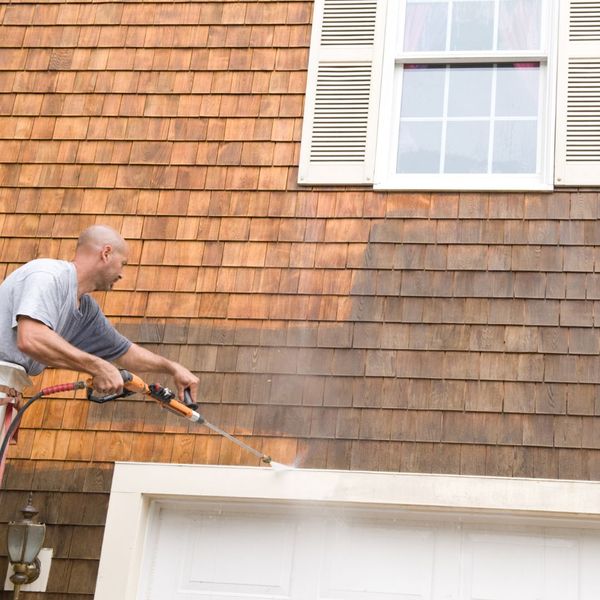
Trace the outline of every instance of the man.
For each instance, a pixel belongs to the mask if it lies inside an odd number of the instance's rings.
[[[113,362],[132,372],[154,372],[172,375],[179,397],[183,401],[184,389],[189,389],[194,402],[199,379],[183,366],[149,351],[131,342],[112,327],[93,298],[87,294],[94,291],[110,290],[121,277],[128,255],[127,244],[117,231],[107,226],[94,225],[82,232],[79,238],[73,262],[48,259],[36,259],[24,265],[9,275],[0,286],[0,360],[21,365],[29,375],[38,375],[47,366],[63,368],[89,373],[93,378],[95,390],[101,395],[120,393],[123,387],[122,377]]]

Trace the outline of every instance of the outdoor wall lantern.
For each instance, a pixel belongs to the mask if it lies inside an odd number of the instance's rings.
[[[33,522],[33,518],[39,513],[32,505],[32,494],[30,493],[27,504],[21,511],[24,518],[20,521],[10,522],[8,526],[7,543],[9,560],[12,565],[14,571],[9,580],[14,584],[14,600],[18,599],[21,586],[35,581],[40,576],[40,561],[38,556],[43,544],[47,525]]]

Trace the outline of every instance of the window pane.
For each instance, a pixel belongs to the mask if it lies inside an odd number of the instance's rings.
[[[472,67],[465,65],[463,66],[450,68],[448,107],[448,117],[459,117],[488,116],[491,114],[492,66],[476,66]]]
[[[524,64],[516,66],[508,66],[497,69],[496,111],[496,116],[537,116],[538,112],[539,72],[539,64]]]
[[[452,21],[451,50],[489,50],[493,48],[494,26],[494,1],[460,1],[454,3],[453,8]]]
[[[396,47],[396,75],[400,77],[400,98],[394,99],[399,107],[396,156],[396,173],[421,175],[425,186],[429,175],[432,181],[470,181],[469,174],[503,174],[509,180],[511,174],[536,174],[540,166],[540,153],[545,80],[550,58],[545,51],[546,39],[543,29],[548,23],[545,12],[554,4],[548,0],[406,0],[390,4],[400,6],[401,30],[403,34]],[[441,63],[446,53],[450,55],[447,62]],[[420,53],[418,58],[412,57],[411,52]],[[539,52],[541,58],[529,58]],[[457,179],[449,175],[466,175]]]
[[[541,21],[542,11],[541,0],[500,0],[498,32],[498,49],[503,50],[530,50],[539,49],[541,44]]]
[[[447,127],[446,152],[444,172],[449,173],[487,173],[487,166],[489,131],[489,121],[461,121],[459,122],[449,122]]]
[[[401,117],[440,117],[443,112],[445,66],[411,65],[406,65],[403,70]]]
[[[441,122],[425,122],[401,121],[400,125],[397,164],[397,173],[439,173],[441,137],[442,127]]]
[[[404,38],[404,51],[433,51],[446,50],[446,29],[448,6],[443,2],[427,2],[416,1],[407,3]]]
[[[537,140],[537,121],[496,121],[495,127],[492,172],[497,173],[536,173]]]

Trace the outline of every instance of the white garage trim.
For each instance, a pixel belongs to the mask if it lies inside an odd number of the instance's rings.
[[[218,500],[333,505],[384,507],[435,514],[459,513],[464,517],[488,514],[514,519],[546,522],[550,525],[575,527],[588,526],[600,527],[600,482],[595,482],[393,473],[296,469],[279,472],[269,468],[141,463],[116,463],[95,596],[95,600],[135,599],[137,595],[144,544],[148,529],[152,504],[158,500]]]

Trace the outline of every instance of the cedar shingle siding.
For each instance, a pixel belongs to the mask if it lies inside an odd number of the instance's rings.
[[[309,1],[117,2],[4,2],[0,6],[0,277],[36,256],[70,259],[79,230],[97,221],[116,227],[130,240],[131,260],[117,291],[98,295],[108,315],[130,339],[184,363],[200,375],[202,411],[206,418],[281,461],[307,467],[587,479],[600,479],[599,339],[595,329],[600,317],[600,231],[598,193],[576,190],[550,194],[444,194],[376,193],[355,188],[299,188],[296,182],[312,8]],[[135,397],[99,407],[72,395],[39,401],[26,415],[17,446],[12,447],[0,507],[0,522],[12,520],[31,488],[55,555],[46,599],[90,600],[93,594],[114,460],[257,465],[257,459],[202,427],[161,412],[155,404]],[[73,380],[76,374],[48,370],[43,385]]]

